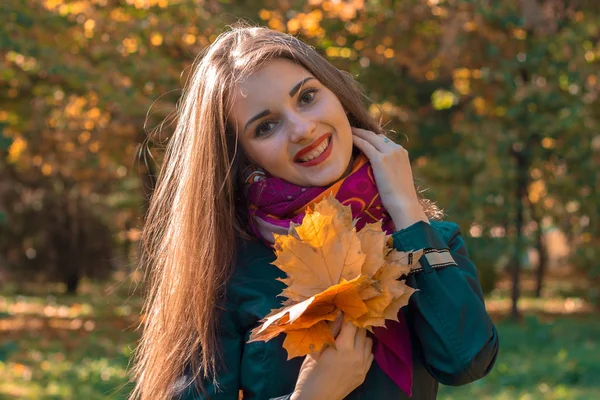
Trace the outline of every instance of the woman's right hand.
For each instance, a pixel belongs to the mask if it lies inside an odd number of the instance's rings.
[[[307,355],[301,367],[295,389],[291,397],[292,400],[318,400],[322,399],[331,400],[340,400],[344,398],[363,382],[368,371],[373,361],[372,346],[372,340],[367,335],[366,329],[357,327],[350,322],[342,324],[340,332],[335,341],[335,348],[328,347],[320,353]]]

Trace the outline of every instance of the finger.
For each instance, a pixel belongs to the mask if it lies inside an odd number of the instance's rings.
[[[365,343],[363,347],[363,358],[366,359],[368,358],[369,354],[373,353],[372,352],[372,348],[373,342],[371,338],[369,337],[367,337],[365,341]]]
[[[382,153],[388,152],[397,145],[384,135],[382,134],[375,134],[374,132],[358,128],[353,128],[353,133],[357,136],[369,142],[378,150]]]
[[[370,368],[372,364],[374,359],[374,355],[372,353],[368,356],[366,370],[368,371]]]
[[[384,134],[377,135],[383,139],[383,143],[389,148],[396,149],[400,148],[401,149],[405,152],[406,152],[406,149],[401,145],[395,142]]]
[[[384,134],[376,134],[377,139],[374,143],[375,147],[379,149],[383,153],[400,149],[405,153],[408,151],[401,145],[395,142]],[[362,130],[362,132],[359,132],[359,135],[365,133],[368,135],[364,138],[368,140],[369,137],[371,137],[373,132]]]
[[[351,349],[354,344],[354,339],[356,335],[357,328],[352,322],[348,321],[343,324],[339,334],[335,341],[337,347],[339,346],[347,349]]]
[[[334,321],[330,323],[330,328],[332,332],[333,337],[336,338],[339,334],[342,326],[343,320],[343,313],[341,312],[340,311],[337,317]]]
[[[358,350],[363,348],[365,344],[366,339],[366,330],[365,328],[361,328],[357,330],[357,331],[354,342],[354,348]]]
[[[382,153],[376,148],[368,141],[357,136],[353,135],[353,141],[354,145],[360,149],[367,157],[371,162],[377,159]]]

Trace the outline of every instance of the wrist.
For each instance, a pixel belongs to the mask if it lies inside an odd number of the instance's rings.
[[[395,229],[397,231],[404,229],[420,221],[427,223],[430,223],[421,205],[417,202],[416,204],[414,203],[408,206],[400,207],[395,207],[390,210],[387,210],[391,218],[394,223]]]
[[[317,399],[316,395],[312,395],[309,393],[303,392],[295,388],[290,397],[290,400],[315,400]]]
[[[302,398],[298,391],[294,390],[290,397],[290,400],[302,400]]]
[[[340,400],[346,398],[340,394],[336,395],[329,393],[325,397],[323,392],[317,389],[313,390],[309,387],[303,390],[303,389],[296,387],[290,396],[290,400],[327,400],[338,399]]]

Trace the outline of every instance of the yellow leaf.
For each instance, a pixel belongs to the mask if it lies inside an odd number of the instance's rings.
[[[377,279],[377,285],[381,285],[381,287],[388,289],[392,298],[392,304],[400,305],[396,310],[408,303],[408,298],[414,293],[414,289],[406,285],[404,281],[397,280],[402,274],[407,273],[408,267],[397,264],[385,264],[380,270]],[[395,319],[395,313],[393,317],[385,316],[389,319]],[[393,310],[387,310],[388,314]],[[397,302],[398,299],[402,299],[402,301]]]
[[[288,360],[295,357],[302,356],[311,353],[320,351],[327,345],[334,345],[334,338],[330,329],[327,323],[322,321],[306,329],[295,330],[287,332],[283,345],[288,354]]]
[[[406,292],[399,297],[392,301],[389,306],[385,309],[383,317],[386,319],[398,321],[398,317],[397,316],[400,309],[408,304],[410,297],[415,290],[410,287]]]
[[[9,148],[8,153],[8,161],[11,163],[16,163],[27,148],[27,142],[22,136],[18,135],[13,139],[13,141]]]
[[[385,311],[391,303],[392,297],[388,288],[384,288],[380,294],[364,301],[369,311],[354,322],[356,325],[364,328],[372,326],[385,326]]]
[[[322,321],[333,321],[337,318],[340,313],[340,310],[336,309],[335,305],[331,304],[322,304],[321,307],[315,309],[308,312],[304,314],[293,323],[293,330],[300,329],[304,329],[309,328]]]
[[[360,295],[362,300],[365,301],[373,298],[377,296],[381,295],[381,290],[373,286],[369,286],[367,287],[361,291]]]
[[[344,207],[331,196],[316,205],[314,210],[308,209],[301,225],[293,228],[298,237],[291,235],[275,235],[275,244],[277,259],[272,263],[288,274],[288,279],[283,281],[298,295],[306,297],[312,296],[341,281],[341,279],[352,280],[361,274],[361,269],[366,256],[362,251],[360,241],[353,227],[350,207]],[[338,204],[327,204],[334,202]]]
[[[334,285],[322,292],[308,299],[289,307],[274,311],[264,318],[262,326],[252,331],[249,341],[263,340],[267,337],[271,338],[284,331],[292,324],[295,324],[292,329],[307,328],[323,320],[335,320],[335,310],[341,310],[355,319],[369,311],[357,292],[368,278],[362,275],[353,280]]]
[[[381,267],[373,277],[375,280],[385,282],[394,281],[399,278],[404,274],[406,274],[410,271],[410,267],[397,263],[386,263]]]
[[[423,250],[414,251],[410,252],[400,252],[395,250],[391,250],[386,256],[385,258],[388,263],[392,263],[403,267],[401,268],[407,270],[406,273],[410,272],[410,267],[417,265],[419,261],[423,254]]]
[[[362,272],[366,275],[372,277],[385,262],[385,252],[386,235],[382,230],[382,222],[379,221],[375,223],[367,225],[357,234],[361,243],[361,249],[366,255],[362,268]]]
[[[160,33],[156,32],[151,35],[150,42],[151,42],[153,46],[160,46],[163,42],[163,37]]]
[[[336,295],[333,301],[336,307],[342,311],[348,317],[354,320],[360,317],[369,311],[368,308],[361,298],[359,292],[361,285],[360,279],[364,282],[367,277],[363,275],[358,279],[349,282],[351,288]]]
[[[286,278],[278,279],[287,285],[280,295],[287,298],[282,308],[271,311],[251,333],[249,342],[262,340],[267,341],[282,333],[287,335],[283,345],[290,358],[321,350],[325,346],[335,343],[328,324],[342,313],[345,321],[352,321],[356,326],[370,329],[374,326],[384,326],[386,318],[396,320],[400,308],[407,304],[414,290],[398,279],[407,274],[422,254],[422,251],[404,253],[393,250],[390,242],[382,229],[381,221],[367,225],[357,234],[350,208],[342,205],[330,195],[312,207],[308,207],[301,225],[291,225],[288,235],[275,235],[276,260],[272,263],[288,274]]]

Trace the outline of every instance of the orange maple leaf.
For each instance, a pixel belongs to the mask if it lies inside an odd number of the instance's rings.
[[[297,330],[291,330],[287,331],[283,346],[287,350],[288,356],[288,360],[295,357],[305,355],[314,352],[319,352],[327,345],[334,345],[334,338],[329,326],[324,320],[308,328]]]
[[[301,301],[317,294],[329,287],[340,282],[342,278],[349,280],[356,278],[361,272],[366,255],[361,249],[361,242],[353,228],[351,212],[349,207],[344,207],[332,197],[333,201],[326,199],[316,205],[314,209],[308,209],[301,225],[291,227],[291,235],[275,235],[275,246],[277,259],[272,263],[288,274],[288,279],[280,279],[289,287],[281,295],[295,301]]]
[[[270,312],[251,333],[249,342],[271,339],[284,332],[287,336],[283,344],[290,358],[321,350],[325,346],[335,344],[328,322],[334,321],[342,312],[346,321],[351,321],[357,326],[370,329],[374,326],[384,326],[386,319],[397,319],[398,310],[407,303],[414,290],[398,279],[407,274],[422,253],[402,253],[391,249],[389,237],[382,230],[382,223],[367,224],[360,232],[356,232],[350,208],[343,206],[330,195],[307,211],[301,225],[292,225],[288,235],[275,235],[276,260],[272,263],[287,273],[287,278],[281,279],[287,286],[280,295],[287,298],[283,308]]]
[[[250,338],[250,342],[258,340],[267,340],[289,329],[309,328],[313,325],[324,320],[334,321],[337,316],[338,310],[357,318],[366,313],[368,309],[360,297],[359,291],[369,277],[361,275],[350,281],[346,281],[329,287],[322,292],[303,301],[282,309],[273,311],[263,319],[263,324],[252,331]]]

